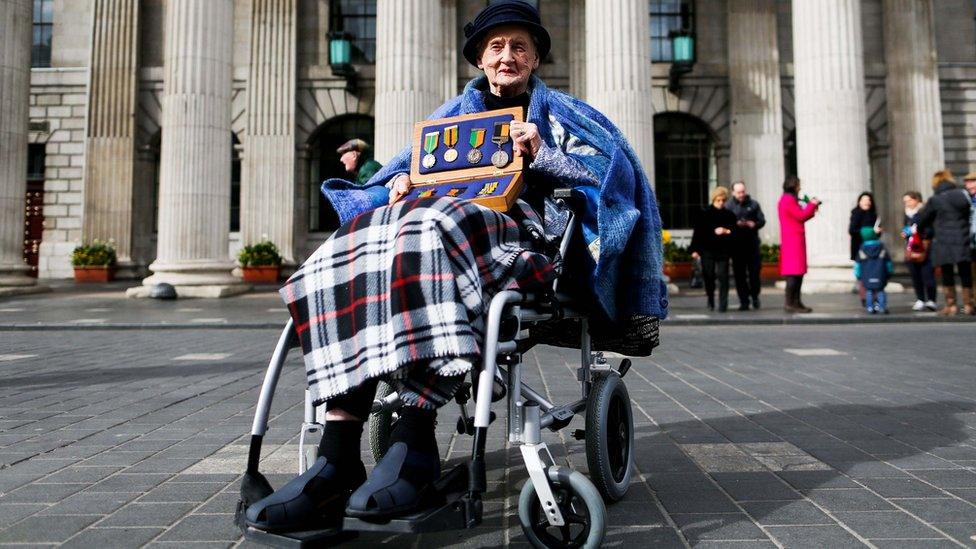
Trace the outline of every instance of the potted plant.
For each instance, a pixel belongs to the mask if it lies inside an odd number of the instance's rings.
[[[777,280],[780,276],[779,268],[780,256],[780,244],[767,244],[763,243],[760,247],[761,267],[760,276],[762,280]]]
[[[691,255],[687,248],[678,245],[669,239],[666,239],[664,246],[664,274],[673,280],[686,280],[691,278],[693,268]]]
[[[252,245],[245,245],[238,254],[237,258],[242,268],[243,278],[246,282],[259,283],[274,283],[278,281],[282,259],[275,244],[268,240],[265,240]]]
[[[88,244],[81,244],[75,247],[72,253],[71,262],[74,269],[75,282],[107,282],[113,279],[117,258],[113,240],[103,241],[97,239]]]

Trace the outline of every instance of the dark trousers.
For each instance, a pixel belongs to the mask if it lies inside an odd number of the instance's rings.
[[[728,302],[729,282],[729,258],[726,256],[717,256],[706,252],[701,254],[702,270],[706,294],[710,305],[714,304],[715,281],[717,277],[719,288],[719,309],[723,310],[727,309]]]
[[[933,266],[928,258],[924,263],[905,262],[911,276],[913,287],[917,300],[924,301],[935,301],[937,293]]]
[[[800,298],[803,278],[803,275],[786,275],[785,303],[788,307],[800,307],[802,303]]]
[[[950,287],[954,287],[955,283],[955,279],[953,271],[954,266],[958,270],[962,287],[971,289],[973,286],[973,275],[971,262],[966,261],[955,264],[947,264],[941,265],[941,276],[943,286]]]
[[[732,264],[736,290],[740,303],[749,305],[750,299],[758,299],[761,288],[760,272],[761,268],[761,260],[758,245],[737,249],[732,258]]]

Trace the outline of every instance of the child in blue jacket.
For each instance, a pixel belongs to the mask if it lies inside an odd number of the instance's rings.
[[[855,277],[862,283],[866,290],[866,309],[869,314],[880,313],[888,314],[887,301],[885,290],[886,285],[894,269],[893,263],[884,245],[873,227],[862,227],[861,231],[862,243],[859,249],[854,269]]]

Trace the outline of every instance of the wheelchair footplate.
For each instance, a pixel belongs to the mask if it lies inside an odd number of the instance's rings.
[[[302,549],[314,547],[326,547],[340,544],[354,539],[359,534],[349,531],[345,531],[339,528],[331,528],[323,530],[316,530],[281,533],[271,533],[249,527],[243,529],[245,539],[263,545],[285,549]]]
[[[461,464],[456,466],[435,483],[435,489],[441,497],[435,505],[408,515],[383,521],[370,521],[346,516],[343,522],[344,532],[420,533],[426,533],[470,528],[482,522],[482,501],[470,501],[467,496],[468,486],[468,471],[467,464]]]

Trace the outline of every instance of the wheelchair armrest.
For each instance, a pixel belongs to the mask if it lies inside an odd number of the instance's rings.
[[[571,188],[553,188],[552,198],[558,203],[566,205],[578,217],[582,215],[585,211],[586,205],[585,199],[583,195],[579,193],[573,193]]]

